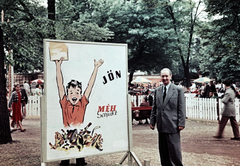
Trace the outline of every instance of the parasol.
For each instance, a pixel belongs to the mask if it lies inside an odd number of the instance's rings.
[[[136,83],[148,83],[151,82],[149,83],[153,82],[143,77],[137,77],[136,79],[131,82]]]
[[[203,78],[199,78],[193,81],[193,82],[198,83],[208,83],[212,80],[210,78],[206,77],[201,77]]]

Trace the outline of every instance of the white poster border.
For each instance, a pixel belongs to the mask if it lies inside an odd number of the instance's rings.
[[[115,152],[113,153],[117,153],[126,152],[126,154],[120,162],[121,164],[128,156],[129,158],[129,165],[132,161],[133,157],[138,164],[139,165],[141,165],[140,161],[138,160],[136,156],[132,151],[132,116],[131,103],[129,99],[128,91],[126,88],[127,111],[128,117],[127,115],[128,121],[127,119],[128,125],[127,123],[128,129],[128,150],[121,151]],[[46,162],[52,162],[57,160],[47,160],[46,151],[47,144],[46,139],[47,132],[46,128],[47,128],[46,112],[46,108],[45,106],[47,102],[45,99],[47,98],[43,95],[41,105],[42,109],[41,116],[41,165],[45,165]],[[46,63],[48,57],[46,57],[46,51],[48,50],[46,47],[46,43],[49,42],[59,42],[81,44],[101,45],[124,46],[126,47],[126,76],[128,76],[127,72],[128,70],[127,63],[128,65],[127,56],[127,44],[110,43],[94,42],[71,41],[65,40],[60,40],[44,39],[43,43],[44,45],[44,63],[45,65]],[[48,66],[44,65],[44,71],[48,70],[47,69],[47,67]],[[44,73],[44,78],[47,78],[47,72]],[[109,154],[114,154],[111,152],[109,153],[104,153],[104,155]],[[94,155],[89,155],[85,157],[92,156],[97,156],[93,154]],[[66,159],[70,159],[68,158],[62,158],[63,160]],[[127,82],[126,80],[126,84],[127,86]],[[102,154],[98,154],[96,155],[100,155]],[[47,89],[44,90],[47,91]]]

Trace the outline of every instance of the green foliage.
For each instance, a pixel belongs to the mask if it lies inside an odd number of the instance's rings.
[[[48,21],[45,17],[47,13],[45,8],[42,7],[37,1],[21,0],[13,0],[9,3],[4,3],[2,7],[3,7],[4,11],[4,23],[2,23],[2,27],[4,32],[4,36],[5,50],[9,52],[10,50],[12,54],[7,54],[7,62],[11,62],[14,67],[15,72],[27,72],[35,70],[43,70],[43,53],[42,42],[43,38],[47,37],[47,28],[46,24]]]
[[[96,13],[98,5],[105,6],[98,1],[82,1],[64,0],[57,3],[56,21],[54,21],[47,19],[47,9],[39,4],[39,0],[5,0],[0,2],[0,9],[3,9],[5,14],[4,21],[1,25],[4,31],[4,44],[6,51],[11,51],[11,53],[7,54],[6,63],[11,63],[14,67],[15,72],[27,73],[36,70],[43,71],[43,38],[49,38],[52,34],[56,34],[56,39],[72,40],[95,41],[105,41],[111,37],[112,33],[105,28],[99,26],[96,21],[100,18],[99,13]],[[104,14],[105,10],[101,10],[102,14]],[[53,27],[48,25],[55,25]]]
[[[56,24],[56,29],[57,39],[68,40],[94,41],[105,41],[113,35],[111,31],[101,25],[104,21],[104,19],[106,23],[106,19],[107,9],[111,6],[109,1],[103,0],[90,0],[92,1],[84,0],[79,1],[71,0],[65,0],[61,1],[58,1],[56,7],[57,5]]]
[[[197,28],[199,28],[200,21],[199,19],[199,15],[201,11],[198,7],[204,2],[201,0],[196,1],[188,0],[181,1],[170,1],[163,6],[164,11],[164,20],[166,23],[164,27],[165,31],[165,35],[167,35],[167,47],[165,48],[165,52],[173,57],[176,63],[181,63],[184,70],[184,76],[186,80],[187,86],[190,86],[190,79],[191,77],[190,72],[198,70],[198,66],[194,66],[198,64],[198,53],[199,45],[195,39],[193,38],[197,38]]]
[[[4,40],[6,50],[12,50],[13,60],[8,55],[7,60],[15,65],[15,71],[22,72],[26,72],[43,69],[43,55],[42,40],[54,33],[57,39],[68,40],[95,41],[103,41],[117,43],[128,43],[128,60],[129,72],[133,72],[137,70],[146,71],[149,73],[158,73],[162,68],[166,67],[170,68],[179,80],[192,77],[189,73],[198,71],[200,69],[203,74],[209,76],[219,79],[223,77],[225,70],[237,75],[238,74],[239,50],[240,46],[239,37],[240,28],[239,23],[240,2],[233,0],[226,1],[222,0],[204,0],[207,4],[207,10],[210,16],[219,15],[218,18],[207,22],[199,19],[199,5],[203,3],[203,0],[194,1],[190,0],[173,1],[165,0],[84,0],[77,1],[73,0],[62,0],[56,2],[56,18],[54,22],[47,19],[47,9],[39,4],[38,0],[4,0],[0,2],[0,9],[5,9],[5,22],[0,24],[4,30]],[[228,63],[228,68],[225,69],[223,63]],[[47,26],[51,23],[55,25],[54,27]]]
[[[114,37],[111,42],[122,43],[127,43],[129,48],[128,57],[128,66],[129,72],[133,72],[137,70],[158,73],[163,67],[167,67],[171,68],[172,61],[170,55],[165,54],[164,48],[166,43],[167,38],[162,27],[165,23],[162,21],[163,19],[162,9],[159,7],[154,7],[141,1],[126,1],[128,2],[117,3],[111,12],[110,17],[106,25],[110,30],[114,32]],[[156,4],[153,5],[156,6]]]
[[[201,66],[201,70],[205,71],[213,77],[217,78],[219,80],[230,79],[234,81],[240,81],[239,73],[239,69],[240,47],[240,20],[239,22],[240,16],[240,1],[234,0],[225,1],[221,0],[217,1],[212,0],[208,0],[207,10],[210,16],[216,16],[209,23],[209,25],[205,25],[201,32],[201,37],[204,39],[202,45],[204,46],[205,58],[210,59],[211,63],[207,62],[202,62]],[[214,67],[212,64],[215,63]]]

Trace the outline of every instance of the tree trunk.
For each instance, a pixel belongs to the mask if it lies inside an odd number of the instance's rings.
[[[191,85],[190,80],[190,75],[189,71],[189,67],[188,63],[185,67],[185,70],[184,68],[186,75],[185,73],[186,81],[186,87],[189,88],[191,86],[190,83]]]
[[[49,36],[51,40],[52,39],[56,39],[55,28],[55,23],[54,25],[55,17],[55,0],[48,0],[48,19],[52,20],[52,23],[51,21],[49,26],[52,28],[49,28],[53,30],[51,31]]]
[[[0,144],[12,143],[10,142],[12,142],[11,132],[10,131],[9,116],[7,107],[6,92],[6,82],[4,66],[4,59],[5,55],[4,50],[3,33],[2,27],[0,27],[0,81],[1,79],[0,84]]]

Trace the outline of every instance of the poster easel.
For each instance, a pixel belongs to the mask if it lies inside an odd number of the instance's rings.
[[[132,118],[131,101],[131,97],[132,96],[128,95],[128,129],[129,145],[129,149],[120,161],[119,164],[121,165],[128,157],[128,165],[131,166],[132,166],[133,162],[133,158],[135,161],[138,165],[138,166],[142,166],[141,162],[140,161],[137,157],[135,153],[133,151],[133,147],[132,130]]]
[[[85,157],[122,152],[126,152],[119,164],[122,164],[128,157],[128,165],[131,166],[134,159],[139,166],[143,166],[133,151],[132,146],[132,119],[131,100],[127,90],[127,44],[122,44],[89,42],[54,40],[44,39],[44,67],[45,91],[42,102],[41,120],[42,138],[41,166],[45,166],[45,163],[55,161],[76,158],[76,154],[75,151],[67,156],[64,151],[55,151],[50,149],[49,142],[53,142],[54,133],[62,128],[62,113],[58,110],[61,110],[59,103],[56,82],[56,74],[55,74],[57,63],[52,60],[55,60],[48,57],[51,53],[50,49],[51,43],[55,43],[65,45],[62,47],[62,53],[67,53],[67,61],[61,62],[63,63],[62,72],[65,80],[71,80],[72,75],[75,71],[75,75],[84,75],[81,79],[84,83],[88,80],[90,75],[89,70],[84,70],[87,68],[92,68],[93,64],[93,60],[102,58],[105,62],[104,63],[98,72],[98,76],[95,86],[97,90],[93,94],[91,98],[91,102],[88,106],[89,110],[94,110],[89,112],[88,116],[84,117],[86,121],[96,122],[95,124],[102,127],[101,134],[108,138],[108,145],[105,152],[97,151],[97,153],[90,151],[85,151],[78,156],[77,157]],[[112,116],[105,121],[97,118],[99,118],[97,113],[104,111],[109,112],[110,109],[114,111],[120,111],[113,115],[121,115],[119,116]],[[113,127],[119,127],[120,124],[121,130],[114,135],[107,133]],[[118,93],[118,95],[112,95],[104,96],[105,92],[109,92]],[[84,56],[84,60],[78,59]],[[113,78],[113,74],[115,74],[115,79]],[[77,71],[76,68],[71,66],[77,66]],[[105,125],[109,123],[113,125]],[[55,49],[56,53],[59,50]],[[100,118],[107,118],[103,116]],[[122,89],[126,89],[123,92]],[[107,101],[102,99],[108,99]],[[88,73],[86,78],[86,73]],[[115,123],[117,121],[120,123]]]

